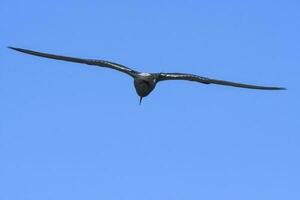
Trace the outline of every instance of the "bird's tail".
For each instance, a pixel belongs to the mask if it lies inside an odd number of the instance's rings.
[[[141,104],[143,97],[140,97],[139,105],[141,105]]]

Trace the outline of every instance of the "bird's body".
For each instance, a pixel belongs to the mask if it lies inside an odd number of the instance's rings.
[[[148,95],[152,92],[156,85],[156,80],[154,75],[153,74],[145,73],[140,73],[142,74],[138,74],[134,79],[134,85],[137,93],[140,97],[144,97]]]
[[[111,68],[116,70],[127,74],[134,79],[134,85],[137,93],[140,97],[140,103],[142,98],[148,96],[154,89],[157,83],[161,81],[170,80],[182,80],[193,81],[205,84],[214,84],[230,86],[244,88],[252,89],[269,90],[283,90],[286,88],[278,87],[271,87],[251,85],[220,80],[208,78],[192,74],[180,73],[146,73],[137,71],[119,64],[108,61],[101,60],[85,59],[70,57],[51,54],[45,53],[24,49],[12,47],[8,47],[14,50],[28,54],[47,58],[60,60],[79,63],[98,66],[103,67]]]

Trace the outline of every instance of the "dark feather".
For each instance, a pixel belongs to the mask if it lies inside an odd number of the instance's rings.
[[[127,74],[133,77],[137,77],[136,76],[139,72],[119,64],[103,60],[86,59],[71,57],[63,56],[52,54],[44,53],[30,50],[19,48],[12,47],[8,47],[8,48],[24,53],[37,56],[42,57],[59,60],[67,61],[72,62],[98,66],[103,67],[114,69]]]
[[[267,90],[284,90],[287,88],[279,87],[274,87],[262,86],[252,85],[240,83],[226,81],[214,79],[212,79],[196,75],[191,74],[179,73],[160,73],[158,74],[157,75],[157,81],[172,80],[183,80],[199,82],[205,84],[215,84],[229,86],[244,88],[254,89]]]

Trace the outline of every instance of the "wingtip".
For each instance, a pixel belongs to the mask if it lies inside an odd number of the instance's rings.
[[[18,48],[10,46],[7,46],[7,48],[14,50],[18,50]]]
[[[283,87],[268,87],[264,89],[268,90],[287,90],[287,88]]]
[[[287,88],[283,87],[276,87],[273,89],[278,90],[287,90]]]
[[[12,50],[25,53],[29,51],[30,50],[28,50],[21,48],[14,47],[10,46],[9,46],[6,48],[12,49]]]

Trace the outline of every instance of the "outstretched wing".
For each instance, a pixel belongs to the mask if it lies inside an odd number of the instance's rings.
[[[45,53],[35,51],[19,48],[12,47],[8,47],[8,48],[24,53],[37,56],[53,59],[61,60],[66,61],[80,63],[84,64],[100,66],[101,67],[105,67],[109,68],[114,69],[127,74],[133,77],[135,77],[139,72],[119,64],[107,61],[101,60],[88,59],[84,59],[72,57],[63,56]]]
[[[263,86],[251,85],[240,83],[231,82],[227,81],[212,79],[191,74],[179,73],[158,73],[160,74],[156,74],[157,78],[157,81],[172,80],[183,80],[194,81],[199,82],[205,84],[215,84],[229,86],[244,88],[254,89],[267,90],[285,90],[285,88],[279,87],[269,87]]]

